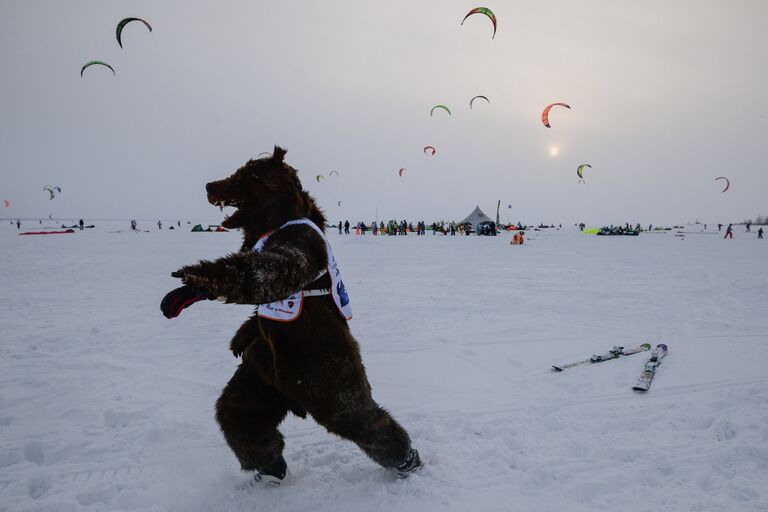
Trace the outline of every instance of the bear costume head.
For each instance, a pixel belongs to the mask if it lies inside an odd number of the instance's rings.
[[[308,218],[324,231],[325,225],[325,218],[313,199],[303,188],[296,170],[284,162],[285,149],[275,146],[271,156],[249,161],[227,178],[206,184],[207,198],[210,203],[221,208],[232,207],[237,209],[222,222],[223,227],[231,229],[241,228],[244,233],[244,247],[251,247],[264,234],[281,226],[287,221],[304,217]]]

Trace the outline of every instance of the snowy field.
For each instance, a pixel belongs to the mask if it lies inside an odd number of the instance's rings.
[[[230,337],[252,309],[213,302],[196,303],[172,321],[160,316],[159,303],[165,293],[179,284],[168,274],[182,265],[237,249],[238,233],[204,233],[152,229],[149,233],[108,233],[128,224],[97,223],[96,229],[69,235],[22,237],[6,220],[0,229],[0,511],[75,511],[401,511],[768,511],[768,243],[737,227],[734,241],[707,234],[652,233],[634,237],[596,237],[578,233],[574,228],[533,232],[524,247],[510,246],[508,234],[498,238],[329,236],[348,286],[355,315],[350,327],[359,340],[375,396],[410,432],[427,465],[420,474],[399,482],[347,442],[331,436],[310,420],[290,418],[282,425],[292,480],[279,488],[243,493],[232,490],[243,477],[214,420],[213,404],[239,362],[227,351]],[[670,350],[646,395],[631,391],[647,353],[555,374],[548,369],[617,346],[643,343],[666,343]]]

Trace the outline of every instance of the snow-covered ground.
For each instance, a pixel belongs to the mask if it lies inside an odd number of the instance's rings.
[[[0,511],[389,511],[768,511],[768,243],[738,229],[734,241],[710,234],[645,233],[638,237],[599,237],[580,234],[573,228],[532,232],[525,246],[509,246],[509,238],[329,236],[348,284],[355,315],[350,326],[360,342],[375,397],[407,427],[427,464],[421,473],[400,482],[366,458],[354,445],[326,433],[311,420],[288,419],[283,426],[292,481],[279,488],[240,494],[232,489],[243,478],[213,419],[213,404],[238,363],[228,350],[229,339],[251,308],[214,303],[197,303],[170,322],[159,314],[159,300],[178,283],[168,274],[183,264],[221,255],[238,247],[237,233],[191,233],[187,230],[109,233],[128,224],[99,223],[96,229],[69,235],[21,238],[6,220],[0,234]],[[643,396],[632,391],[646,353],[555,374],[549,365],[577,360],[619,344],[666,343],[670,350],[650,391]]]

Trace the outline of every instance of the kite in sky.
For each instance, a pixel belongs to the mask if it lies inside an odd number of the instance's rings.
[[[725,180],[726,184],[725,188],[722,191],[723,193],[729,190],[730,184],[730,182],[728,178],[724,177],[719,177],[715,178],[715,181],[720,180]]]
[[[566,108],[571,109],[571,107],[564,103],[552,103],[545,108],[542,113],[541,120],[545,127],[550,128],[549,119],[549,115],[550,109],[554,106],[561,106]]]
[[[50,196],[49,200],[53,200],[56,194],[57,193],[61,193],[61,188],[57,186],[54,187],[47,185],[42,189],[45,191],[49,192]]]
[[[495,14],[489,9],[485,7],[478,7],[473,9],[466,15],[462,21],[461,25],[463,25],[467,18],[475,14],[484,14],[489,18],[493,25],[493,32],[492,39],[495,38],[495,34],[497,29],[497,20]]]
[[[115,70],[108,63],[101,61],[93,60],[95,61],[90,61],[85,64],[81,69],[81,77],[83,77],[83,74],[86,69],[94,65],[99,65],[104,66],[110,69],[116,77],[116,75]]]
[[[471,99],[469,104],[471,109],[472,109],[473,103],[476,99],[480,98],[486,100],[490,105],[490,102],[488,98],[487,97],[482,95],[477,95],[479,96],[476,96]]]
[[[432,116],[435,110],[439,108],[444,110],[450,115],[452,115],[450,109],[444,105],[435,105],[430,111],[430,116]]]
[[[577,170],[577,174],[580,179],[580,182],[585,182],[583,175],[583,171],[585,167],[593,168],[590,164],[582,164],[578,166]]]
[[[133,17],[128,17],[130,18],[125,18],[118,23],[116,30],[116,37],[120,47],[122,48],[122,44],[121,37],[123,30],[127,24],[133,21],[139,21],[143,23],[151,33],[152,28],[148,22],[142,19]]]

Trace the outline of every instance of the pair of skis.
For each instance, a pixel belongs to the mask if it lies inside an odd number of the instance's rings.
[[[588,359],[563,365],[556,366],[552,366],[553,371],[560,372],[570,368],[594,364],[650,350],[652,345],[646,343],[638,346],[627,348],[619,346],[615,346],[605,354],[595,355]],[[644,392],[649,389],[657,369],[668,350],[666,344],[659,344],[655,348],[645,365],[633,390]]]
[[[649,360],[645,364],[644,369],[641,373],[639,378],[633,390],[641,392],[645,392],[649,390],[657,369],[663,359],[666,355],[668,348],[665,344],[658,344],[655,348]]]

